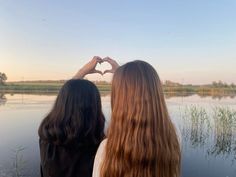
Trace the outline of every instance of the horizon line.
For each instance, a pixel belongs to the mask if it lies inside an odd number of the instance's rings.
[[[229,83],[222,80],[214,80],[208,83],[195,84],[193,83],[182,83],[167,79],[162,81],[163,85],[166,81],[169,81],[175,84],[186,85],[200,86],[201,85],[212,85],[214,81],[215,82],[217,83],[222,82],[222,84],[226,84],[229,85],[233,84],[235,85],[236,83],[234,82]],[[27,80],[11,81],[6,81],[6,83],[17,83],[32,82],[63,82],[71,79],[59,79],[55,80],[51,79],[47,80],[48,79],[43,80],[43,79],[41,80]],[[111,84],[112,81],[100,80],[92,80],[84,78],[84,79],[89,80],[93,82],[105,82]]]

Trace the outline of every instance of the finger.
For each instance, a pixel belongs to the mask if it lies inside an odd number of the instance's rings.
[[[99,60],[98,63],[100,64],[104,62],[103,60]]]
[[[111,62],[113,60],[109,57],[105,57],[104,59],[103,57],[103,61]]]
[[[99,63],[102,63],[103,61],[103,59],[102,58],[98,56],[94,56],[93,59],[94,60]]]
[[[104,74],[109,73],[113,73],[115,72],[111,69],[112,70],[106,70],[102,73]]]
[[[93,59],[101,59],[102,61],[102,58],[98,56],[94,56]]]
[[[98,70],[94,70],[93,73],[97,73],[103,75],[103,72]]]

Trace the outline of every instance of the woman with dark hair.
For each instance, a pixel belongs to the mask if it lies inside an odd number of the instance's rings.
[[[61,89],[57,97],[54,105],[51,111],[43,120],[38,131],[40,139],[41,171],[41,177],[91,177],[92,174],[94,158],[98,147],[100,143],[104,138],[104,131],[103,133],[105,119],[102,112],[100,95],[98,89],[92,82],[82,79],[86,74],[95,73],[102,73],[99,71],[95,70],[96,64],[102,62],[102,59],[98,57],[94,57],[92,61],[87,64],[77,73],[73,79],[66,82]]]
[[[175,128],[170,118],[165,101],[161,82],[155,69],[149,64],[143,61],[133,61],[119,67],[115,61],[111,59],[106,59],[113,67],[114,74],[112,83],[111,102],[112,113],[110,125],[108,129],[107,139],[102,142],[99,148],[95,158],[93,173],[93,177],[180,177],[181,152],[180,145]]]

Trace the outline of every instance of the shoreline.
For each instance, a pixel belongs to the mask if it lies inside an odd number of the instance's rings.
[[[202,96],[206,95],[217,96],[236,96],[236,87],[229,87],[231,86],[223,87],[215,87],[212,85],[180,85],[168,86],[164,84],[163,85],[163,90],[166,95],[172,95],[170,94],[179,95],[183,95],[181,96],[195,94]],[[27,93],[48,94],[57,94],[64,83],[65,82],[59,81],[57,82],[11,82],[7,83],[4,85],[0,85],[0,93]],[[111,84],[109,83],[99,83],[95,82],[95,84],[100,92],[101,93],[106,93],[111,92]]]

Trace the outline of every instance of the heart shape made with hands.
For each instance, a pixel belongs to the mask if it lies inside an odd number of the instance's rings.
[[[96,67],[94,68],[99,71],[101,71],[104,75],[104,71],[109,70],[113,69],[112,68],[110,63],[106,61],[102,61],[101,63],[97,63]]]

